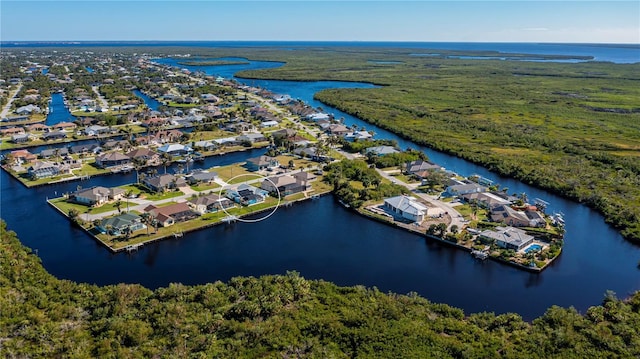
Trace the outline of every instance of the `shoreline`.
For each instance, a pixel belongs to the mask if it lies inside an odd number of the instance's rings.
[[[385,220],[375,216],[367,214],[365,211],[361,211],[345,206],[345,209],[350,210],[369,219],[400,229],[404,230],[410,233],[419,235],[439,243],[463,250],[471,254],[474,250],[473,249],[457,243],[452,242],[436,236],[427,234],[421,231],[399,225],[397,223]],[[534,273],[540,273],[554,262],[562,252],[562,247],[559,254],[541,267],[533,267],[506,260],[500,257],[488,255],[486,259],[491,259],[497,262],[505,264]]]
[[[161,237],[152,238],[136,243],[117,248],[112,247],[92,233],[90,229],[83,226],[77,223],[70,221],[70,225],[74,225],[82,230],[90,236],[97,242],[108,249],[112,253],[116,254],[116,253],[137,251],[140,248],[155,242],[172,238],[178,239],[183,237],[184,234],[209,228],[223,224],[232,224],[224,220],[230,216],[208,223],[204,223],[200,226],[179,231],[180,235],[179,236],[175,233],[159,236]],[[326,191],[328,192],[316,193],[310,196],[290,201],[282,201],[281,206],[287,207],[298,202],[313,200],[318,197],[325,196],[331,193],[331,191]],[[234,214],[235,219],[239,219],[250,216],[273,210],[274,206],[264,208],[248,213],[236,216]],[[63,216],[69,220],[69,216],[53,204],[49,198],[45,201]],[[192,219],[191,221],[203,220],[200,218],[196,219]],[[234,219],[232,223],[236,223]]]

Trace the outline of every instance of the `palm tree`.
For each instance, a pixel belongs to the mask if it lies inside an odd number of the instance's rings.
[[[117,200],[114,204],[118,211],[118,213],[121,213],[121,204],[122,206],[121,200]]]
[[[162,164],[164,168],[164,174],[168,173],[167,172],[167,163],[168,165],[171,161],[171,156],[167,153],[163,153],[162,156]]]
[[[128,190],[124,193],[125,199],[126,197],[127,213],[129,212],[129,199],[133,194],[134,193],[130,190]]]
[[[142,221],[145,225],[147,229],[147,236],[149,236],[149,226],[153,224],[153,219],[150,213],[146,212],[141,214]]]

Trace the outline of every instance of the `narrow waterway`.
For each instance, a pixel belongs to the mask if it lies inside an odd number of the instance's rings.
[[[153,288],[175,282],[194,284],[242,276],[284,273],[288,270],[297,270],[305,277],[329,280],[341,285],[361,284],[399,293],[416,292],[435,302],[444,302],[464,309],[467,313],[480,311],[517,312],[527,320],[539,316],[551,305],[572,306],[583,312],[589,306],[600,303],[606,290],[613,290],[623,297],[640,288],[640,272],[637,268],[640,251],[605,223],[600,215],[586,207],[507,178],[502,178],[466,161],[417,146],[390,133],[314,101],[313,94],[324,87],[371,87],[367,84],[332,82],[295,82],[246,80],[251,84],[307,101],[345,119],[346,123],[365,127],[376,132],[378,137],[395,139],[403,147],[421,148],[434,161],[463,175],[476,173],[495,180],[513,192],[526,192],[530,198],[538,197],[551,202],[549,211],[564,211],[567,222],[566,243],[561,257],[542,274],[534,274],[491,261],[479,262],[466,253],[364,218],[344,209],[330,196],[278,210],[269,220],[253,224],[241,223],[228,226],[223,225],[192,233],[179,240],[169,240],[145,246],[138,253],[113,255],[80,230],[69,225],[68,221],[45,203],[45,198],[93,185],[113,186],[133,182],[135,173],[97,177],[84,181],[27,189],[3,171],[0,175],[2,191],[0,215],[28,246],[37,250],[46,268],[57,277],[100,284],[124,282],[137,283]],[[253,62],[249,65],[185,67],[230,78],[238,70],[282,65],[277,63]],[[259,154],[262,149],[209,158],[202,168],[241,161]],[[34,226],[33,217],[38,214],[38,225]]]
[[[45,121],[45,125],[52,126],[61,122],[72,122],[76,120],[75,116],[72,115],[67,107],[64,102],[64,97],[62,93],[52,93],[51,98],[49,105],[49,112]]]

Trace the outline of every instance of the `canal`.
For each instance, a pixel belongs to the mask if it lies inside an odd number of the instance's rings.
[[[464,309],[466,313],[483,311],[516,312],[528,320],[538,316],[551,305],[572,306],[583,312],[591,305],[599,304],[606,290],[613,290],[623,297],[640,288],[640,274],[636,266],[640,251],[604,222],[603,217],[589,208],[519,182],[498,176],[472,163],[424,148],[313,100],[313,93],[327,87],[368,87],[372,85],[335,82],[299,82],[238,80],[301,99],[345,119],[346,123],[365,127],[376,132],[378,138],[394,138],[402,148],[411,147],[425,151],[432,160],[463,175],[478,174],[497,181],[514,193],[526,192],[530,198],[538,197],[550,202],[549,211],[562,211],[568,224],[563,255],[542,274],[533,274],[492,261],[478,262],[466,253],[364,218],[344,209],[330,196],[280,209],[267,221],[218,226],[189,234],[178,240],[173,239],[146,246],[136,253],[112,255],[80,230],[70,226],[66,219],[45,204],[46,198],[93,185],[114,186],[135,181],[135,173],[97,177],[89,180],[43,187],[28,190],[4,172],[0,175],[2,217],[28,247],[37,249],[45,267],[57,277],[104,285],[121,282],[138,283],[154,288],[174,282],[194,284],[227,279],[236,276],[258,276],[296,270],[309,279],[325,279],[341,285],[364,285],[398,293],[416,292],[434,302],[442,302]],[[282,64],[251,61],[249,65],[184,67],[226,77],[246,68],[263,68]],[[241,161],[261,153],[253,151],[209,158],[205,167]],[[38,214],[38,226],[33,224],[33,214]],[[170,58],[158,62],[175,65]]]

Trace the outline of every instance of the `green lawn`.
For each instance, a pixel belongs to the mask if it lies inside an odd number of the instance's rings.
[[[80,215],[85,214],[89,208],[92,209],[88,212],[91,214],[98,214],[118,210],[114,202],[104,204],[98,207],[90,207],[81,204],[73,203],[69,202],[64,198],[56,198],[58,199],[50,200],[52,204],[66,214],[68,214],[70,209],[76,209]],[[120,211],[126,211],[127,207],[127,200],[121,200]],[[129,206],[137,205],[130,202]]]
[[[201,192],[200,191],[210,190],[213,189],[220,188],[220,185],[214,182],[214,183],[207,184],[203,184],[195,185],[190,186],[193,190]]]
[[[245,175],[251,175],[249,176],[243,176],[238,178],[231,183],[236,183],[259,178],[254,173],[249,171],[244,167],[240,164],[235,164],[211,169],[216,172],[217,172],[220,178],[227,182],[232,178],[236,176]]]

